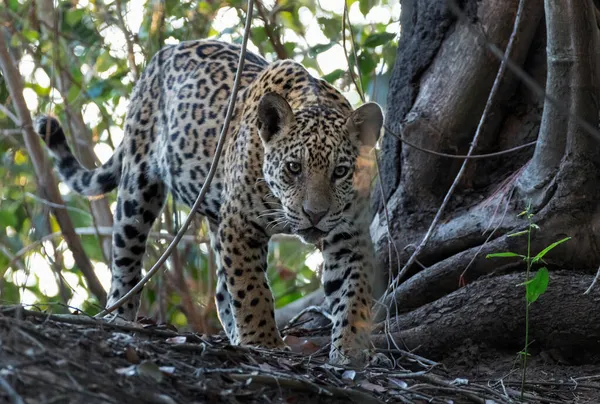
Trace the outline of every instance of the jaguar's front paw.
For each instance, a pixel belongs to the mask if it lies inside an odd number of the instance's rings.
[[[332,348],[329,356],[331,364],[342,366],[347,366],[362,367],[366,366],[371,367],[393,368],[393,362],[388,357],[383,354],[374,352],[373,350],[367,349],[359,349],[345,352],[343,348]]]
[[[102,317],[102,320],[109,323],[119,325],[126,326],[124,325],[131,326],[135,324],[135,322],[126,318],[122,315],[119,314],[115,312],[111,312],[113,313],[109,313]]]
[[[341,366],[347,366],[360,367],[364,366],[367,362],[367,352],[362,350],[346,350],[341,347],[336,347],[332,346],[329,356],[329,360],[331,364]]]

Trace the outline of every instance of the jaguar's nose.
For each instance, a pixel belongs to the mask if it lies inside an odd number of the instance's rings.
[[[312,210],[308,208],[305,206],[303,206],[303,211],[309,219],[312,225],[316,226],[326,215],[328,213],[328,209],[322,210]]]

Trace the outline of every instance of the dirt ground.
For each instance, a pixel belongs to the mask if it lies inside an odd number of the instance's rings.
[[[197,403],[212,402],[235,403],[349,403],[466,403],[473,402],[486,404],[520,402],[519,395],[521,373],[513,350],[504,352],[480,347],[469,341],[454,350],[452,355],[437,363],[404,351],[388,351],[396,357],[396,369],[353,369],[331,366],[326,363],[327,346],[322,349],[306,344],[312,355],[288,352],[274,352],[229,346],[222,336],[206,336],[178,332],[170,327],[150,323],[145,326],[125,326],[101,324],[85,315],[53,315],[39,311],[30,311],[17,306],[0,307],[0,403]],[[525,401],[538,403],[600,403],[600,360],[590,355],[576,355],[568,358],[564,353],[535,351],[530,360]]]

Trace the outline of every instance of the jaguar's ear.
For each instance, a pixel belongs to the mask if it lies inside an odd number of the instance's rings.
[[[293,123],[295,119],[292,109],[286,100],[278,94],[273,92],[268,92],[261,98],[258,109],[259,133],[264,143],[268,143],[273,137],[285,127]]]
[[[383,114],[379,105],[375,103],[366,103],[351,113],[346,123],[347,128],[351,135],[355,135],[361,144],[361,145],[373,148],[378,140],[383,122]]]

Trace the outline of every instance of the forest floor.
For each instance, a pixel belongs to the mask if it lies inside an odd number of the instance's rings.
[[[173,403],[214,402],[341,403],[356,402],[362,404],[388,402],[417,403],[500,403],[519,402],[521,372],[514,351],[503,352],[482,348],[468,341],[454,349],[452,354],[437,363],[407,352],[388,351],[396,356],[396,369],[354,369],[332,366],[326,363],[327,347],[320,349],[309,342],[303,345],[312,355],[290,352],[277,352],[229,346],[221,336],[208,336],[178,332],[171,327],[149,323],[144,326],[126,326],[101,323],[84,315],[53,315],[43,312],[26,310],[19,306],[0,306],[0,403]],[[587,356],[587,364],[574,365],[563,355],[550,352],[538,352],[530,357],[525,401],[532,403],[600,403],[600,363]],[[296,342],[305,340],[302,331],[290,330],[286,334]]]

